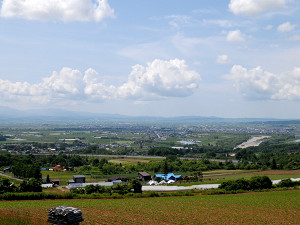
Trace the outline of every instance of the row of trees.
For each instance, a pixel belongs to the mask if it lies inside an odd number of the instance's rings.
[[[15,192],[42,192],[41,181],[42,180],[33,178],[26,180],[22,181],[20,185],[18,186],[14,185],[8,178],[2,177],[0,179],[0,194],[8,192],[14,193]]]
[[[289,187],[293,187],[298,186],[300,185],[300,181],[293,181],[290,179],[286,179],[281,181],[277,184],[273,186],[272,182],[269,177],[265,176],[256,176],[251,178],[249,179],[251,180],[247,180],[243,178],[235,180],[230,180],[222,183],[219,187],[219,189],[223,189],[227,191],[246,190],[246,191],[257,190],[270,189],[274,187],[280,187],[278,188]]]

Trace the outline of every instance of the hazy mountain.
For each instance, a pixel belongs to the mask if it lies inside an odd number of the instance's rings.
[[[0,106],[0,121],[4,121],[8,122],[13,121],[17,122],[22,121],[72,121],[95,120],[116,120],[147,121],[154,121],[158,122],[160,121],[171,122],[175,121],[180,122],[194,122],[192,121],[211,123],[220,123],[243,122],[272,121],[285,121],[278,119],[254,118],[228,118],[212,117],[190,116],[168,117],[162,117],[140,116],[127,116],[116,114],[100,114],[87,112],[71,111],[59,109],[41,109],[23,110],[23,111],[7,107]]]

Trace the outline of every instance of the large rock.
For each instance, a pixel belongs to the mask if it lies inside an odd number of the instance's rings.
[[[82,211],[76,208],[72,207],[63,206],[60,206],[56,207],[50,208],[48,215],[48,219],[47,221],[53,224],[60,225],[77,225],[84,220],[82,216]]]

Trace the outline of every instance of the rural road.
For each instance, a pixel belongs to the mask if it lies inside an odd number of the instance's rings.
[[[8,175],[1,172],[0,171],[0,176],[2,176],[12,179],[19,181],[23,181],[23,179],[16,178]]]

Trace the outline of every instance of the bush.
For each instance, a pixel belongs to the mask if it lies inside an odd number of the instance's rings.
[[[280,188],[287,187],[294,187],[298,185],[300,185],[300,181],[293,181],[290,179],[286,179],[281,181],[275,186],[278,187],[282,187]]]
[[[219,189],[223,189],[227,191],[238,190],[257,190],[268,189],[272,188],[272,182],[269,177],[265,176],[254,176],[256,177],[252,177],[250,180],[246,180],[243,178],[235,180],[230,180],[222,183],[219,187]]]
[[[250,183],[249,181],[244,179],[245,178],[241,178],[241,179],[234,180],[230,180],[225,182],[221,182],[223,183],[219,186],[219,189],[225,189],[226,191],[235,190],[250,190]]]
[[[266,189],[271,189],[272,187],[272,182],[269,177],[265,176],[255,176],[250,179],[250,189],[252,190],[256,190],[261,189],[259,190]]]
[[[34,178],[31,178],[27,181],[23,180],[19,187],[19,192],[42,192],[41,182],[42,181]]]
[[[0,193],[11,192],[15,192],[17,188],[15,187],[17,186],[13,185],[9,179],[5,177],[1,177],[0,180]]]
[[[142,193],[142,186],[141,182],[136,179],[132,179],[131,182],[131,186],[133,189],[135,194],[136,193]]]
[[[102,193],[110,192],[109,189],[99,185],[89,185],[84,188],[86,189],[84,189],[86,194],[99,193],[103,194]]]
[[[36,200],[45,199],[45,197],[44,193],[38,192],[31,192],[25,193],[27,192],[21,193],[13,193],[7,192],[9,193],[4,193],[2,196],[3,200]]]

